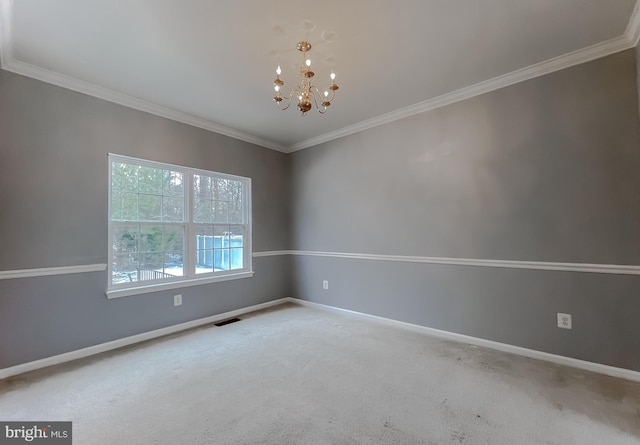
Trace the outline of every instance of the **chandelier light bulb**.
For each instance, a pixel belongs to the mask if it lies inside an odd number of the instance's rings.
[[[279,92],[280,88],[281,87],[277,85],[276,84],[274,88],[276,92]]]
[[[279,65],[278,64],[276,71],[277,75],[280,75],[281,73],[281,69]]]
[[[328,97],[328,93],[329,94],[327,90],[324,91],[324,96],[327,97]]]
[[[307,67],[310,67],[311,63],[311,60],[309,59],[307,59],[306,62],[305,61]]]
[[[332,81],[335,80],[335,73],[332,71],[330,75],[330,77]]]

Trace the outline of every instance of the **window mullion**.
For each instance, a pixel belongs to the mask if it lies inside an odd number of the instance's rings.
[[[186,203],[185,210],[186,244],[185,262],[187,269],[187,276],[191,277],[195,277],[196,249],[196,241],[195,237],[196,231],[195,225],[193,221],[194,212],[193,211],[194,199],[193,195],[194,183],[194,175],[192,170],[188,170],[188,183],[186,188],[185,186],[185,199]]]
[[[244,230],[243,249],[244,267],[248,270],[252,270],[252,254],[253,250],[252,241],[252,208],[250,204],[252,199],[251,180],[246,178],[243,182],[243,192],[242,196],[243,202],[243,223]]]

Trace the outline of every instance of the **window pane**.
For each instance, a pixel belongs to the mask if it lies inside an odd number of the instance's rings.
[[[138,281],[158,280],[166,277],[163,271],[163,253],[141,253],[140,258],[138,276]]]
[[[174,276],[184,276],[184,256],[182,251],[175,251],[173,252],[165,252],[164,257],[164,273]]]
[[[211,200],[211,178],[207,176],[199,175],[194,175],[193,194],[194,198],[198,198],[201,200]]]
[[[230,247],[243,247],[244,227],[240,226],[231,226],[230,231]]]
[[[214,249],[214,268],[216,271],[223,270],[229,270],[229,249]]]
[[[140,194],[138,206],[139,212],[138,216],[140,221],[161,221],[161,208],[162,198],[161,196]]]
[[[182,197],[178,198],[172,197],[163,197],[163,221],[183,222],[184,218],[183,213],[183,208],[184,200]]]
[[[137,253],[138,251],[139,228],[137,224],[131,225],[126,224],[124,225],[119,224],[113,226],[112,233],[112,246],[114,254],[127,253]]]
[[[242,269],[243,267],[243,249],[241,248],[233,248],[231,249],[230,250],[230,269]]]
[[[209,273],[213,272],[213,250],[200,250],[200,249],[196,251],[196,274]]]
[[[112,173],[111,182],[112,190],[137,192],[138,188],[138,183],[137,174],[138,166],[116,162],[112,162]]]
[[[111,207],[111,219],[115,221],[138,221],[138,194],[132,193],[114,191],[112,192]]]
[[[228,248],[229,246],[230,227],[226,225],[214,225],[214,248]]]
[[[204,232],[209,232],[205,234],[198,234],[196,241],[196,248],[200,250],[212,250],[214,246],[214,238],[210,232],[212,231],[203,231]],[[208,267],[212,267],[211,259],[207,257],[206,262],[201,262],[201,264]]]
[[[112,271],[112,280],[113,284],[132,282],[137,281],[137,274],[138,258],[136,254],[118,254],[113,256]]]
[[[196,234],[199,236],[206,236],[213,237],[213,226],[211,225],[200,225],[196,226]]]
[[[169,225],[165,225],[163,232],[163,251],[178,251],[182,252],[184,248],[184,228],[181,226]]]
[[[193,221],[197,223],[208,223],[212,222],[211,217],[211,201],[207,199],[203,200],[199,198],[194,197],[194,202]]]
[[[213,201],[213,223],[228,223],[228,202],[224,201]]]
[[[229,202],[228,207],[228,214],[229,222],[234,223],[244,223],[244,214],[242,200],[240,197],[237,201],[233,201]]]
[[[196,226],[196,274],[213,272],[213,251],[214,235],[213,226],[209,225],[205,226]]]
[[[184,195],[184,182],[183,173],[174,171],[164,170],[163,173],[163,195],[168,196],[180,197],[181,199]]]
[[[240,201],[242,196],[242,184],[240,181],[230,180],[227,187],[228,193],[228,201],[233,202]]]
[[[162,195],[163,175],[163,170],[149,167],[140,167],[138,170],[138,189],[139,193],[145,193],[149,194]]]
[[[213,181],[212,199],[217,200],[228,201],[228,196],[227,188],[229,180],[220,178],[214,178]]]
[[[141,225],[140,229],[139,252],[162,252],[163,234],[163,230],[162,226],[157,226]]]

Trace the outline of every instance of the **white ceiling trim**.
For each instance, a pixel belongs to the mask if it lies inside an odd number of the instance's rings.
[[[626,36],[622,36],[524,68],[430,99],[351,125],[338,130],[305,140],[291,146],[288,152],[292,152],[310,147],[398,120],[448,105],[534,78],[603,57],[635,46]]]
[[[631,43],[633,47],[637,46],[640,39],[640,1],[636,1],[635,7],[625,31],[625,35]]]
[[[13,0],[1,0],[0,7],[0,61],[2,69],[85,94],[114,103],[203,129],[261,146],[283,152],[287,150],[285,146],[221,124],[166,107],[62,74],[14,59],[13,54],[12,24],[13,14]]]
[[[12,19],[12,0],[5,0],[0,3],[0,66],[5,67],[12,58],[11,31]]]
[[[112,102],[179,122],[190,125],[264,147],[279,151],[286,151],[286,147],[271,141],[226,126],[157,104],[90,83],[62,74],[51,71],[26,63],[15,60],[10,60],[7,66],[1,66],[6,70],[75,91]]]
[[[3,69],[88,95],[175,121],[180,122],[254,144],[279,151],[287,151],[284,146],[226,126],[179,111],[99,86],[68,76],[16,60],[10,60],[7,64],[2,66]]]
[[[12,28],[13,10],[13,0],[0,0],[0,64],[2,69],[125,106],[234,138],[281,152],[290,153],[346,136],[457,102],[524,81],[635,47],[640,39],[640,0],[636,4],[624,34],[619,37],[557,57],[430,99],[294,144],[288,147],[218,123],[198,117],[71,77],[16,60],[13,56]]]

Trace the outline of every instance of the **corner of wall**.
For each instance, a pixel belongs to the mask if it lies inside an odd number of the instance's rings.
[[[635,48],[636,68],[636,75],[637,81],[636,83],[638,99],[638,119],[640,123],[640,43],[638,43]]]

